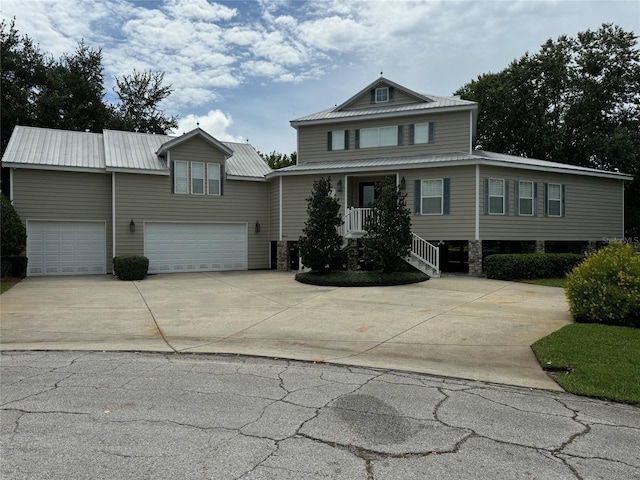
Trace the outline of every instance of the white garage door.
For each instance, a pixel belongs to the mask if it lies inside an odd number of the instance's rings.
[[[147,222],[144,226],[144,246],[145,256],[149,258],[149,273],[196,272],[204,271],[247,270],[247,224],[199,224],[155,223]]]
[[[99,274],[106,274],[106,243],[105,222],[45,221],[38,221],[28,220],[27,225],[27,240],[28,276],[55,275]]]

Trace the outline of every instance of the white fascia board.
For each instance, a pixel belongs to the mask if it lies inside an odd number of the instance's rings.
[[[343,123],[366,120],[373,120],[423,115],[435,113],[441,113],[465,111],[477,111],[477,105],[466,105],[462,106],[448,106],[425,109],[405,110],[397,112],[375,113],[365,113],[358,115],[339,117],[327,118],[312,120],[295,121],[295,120],[290,121],[291,126],[297,129],[298,126],[308,126],[326,124]]]
[[[126,173],[139,174],[150,175],[169,176],[171,171],[167,170],[152,170],[142,169],[122,168],[112,167],[106,169],[107,172]]]
[[[251,177],[245,176],[231,175],[227,175],[226,178],[228,180],[244,181],[261,182],[265,182],[267,181],[266,177]]]
[[[483,158],[478,161],[479,165],[528,170],[541,171],[546,172],[585,176],[631,181],[635,178],[631,175],[613,172],[592,170],[581,170],[563,167],[560,163],[558,167],[552,166],[545,166],[529,165],[500,160],[492,160]]]

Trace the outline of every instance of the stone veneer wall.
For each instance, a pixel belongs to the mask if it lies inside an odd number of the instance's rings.
[[[478,277],[483,275],[482,259],[482,240],[469,240],[469,275]]]
[[[277,271],[290,271],[290,252],[288,246],[288,241],[277,241]]]

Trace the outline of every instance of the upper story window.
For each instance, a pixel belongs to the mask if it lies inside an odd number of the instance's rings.
[[[385,146],[394,146],[399,144],[400,130],[398,126],[393,126],[389,127],[366,128],[359,130],[359,141],[357,138],[358,148],[365,148]]]
[[[488,214],[497,214],[501,215],[505,213],[505,181],[502,179],[488,179]]]
[[[211,195],[221,195],[222,191],[221,178],[221,165],[216,163],[193,162],[181,161],[172,161],[173,187],[173,192],[178,194]]]
[[[534,187],[534,183],[530,181],[519,181],[517,184],[518,190],[517,194],[518,208],[518,215],[533,216],[534,212],[534,200],[535,196]]]
[[[389,101],[389,88],[387,87],[379,87],[381,88],[376,88],[375,93],[375,103],[384,103]]]
[[[430,123],[412,124],[409,127],[409,144],[411,145],[415,144],[430,143],[435,143],[435,126],[433,122],[428,122]]]
[[[345,150],[349,148],[349,130],[339,130],[335,131],[328,131],[328,151],[339,150]]]

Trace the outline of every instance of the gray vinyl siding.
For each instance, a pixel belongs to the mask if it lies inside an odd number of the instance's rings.
[[[621,181],[594,177],[492,167],[480,167],[480,238],[484,240],[513,240],[600,241],[604,237],[621,237],[623,228],[622,195]],[[509,195],[508,215],[484,215],[484,178],[508,179]],[[516,216],[515,181],[530,181],[537,182],[537,216]],[[544,183],[557,183],[565,186],[565,217],[546,217],[544,206]]]
[[[224,180],[224,194],[220,196],[171,194],[171,178],[167,176],[128,174],[117,173],[116,178],[116,234],[117,254],[142,254],[144,250],[144,222],[156,221],[186,223],[243,223],[248,225],[248,269],[269,268],[269,251],[268,246],[270,217],[269,208],[269,184],[265,182]],[[136,233],[131,233],[128,227],[132,218],[136,224]],[[261,223],[261,233],[255,233],[255,221]],[[189,157],[189,161],[194,161],[194,157]]]
[[[280,184],[280,178],[273,178],[269,184],[270,204],[270,230],[269,241],[279,241],[279,212],[280,204],[279,200]]]
[[[386,107],[394,105],[414,103],[422,103],[423,101],[415,98],[396,88],[394,91],[394,99],[388,102],[380,103],[370,102],[370,91],[368,91],[353,103],[343,109],[345,110],[352,110],[369,109],[378,106],[382,107],[386,106]],[[384,85],[380,86],[384,88]]]
[[[111,272],[112,239],[111,228],[111,174],[22,169],[14,169],[13,180],[13,204],[22,221],[26,224],[28,220],[73,221],[96,221],[105,222],[106,240],[106,256],[107,260],[106,271]]]
[[[412,232],[429,241],[448,240],[469,240],[474,238],[475,230],[475,166],[464,166],[462,167],[448,167],[401,171],[399,176],[404,176],[406,185],[407,205],[411,212]],[[440,215],[416,215],[415,208],[415,180],[442,179],[450,179],[449,213]]]
[[[406,156],[460,151],[468,152],[470,139],[469,124],[469,111],[409,116],[394,118],[342,122],[331,124],[304,126],[298,126],[298,163],[338,160]],[[384,147],[361,148],[355,149],[355,130],[365,128],[390,126],[403,125],[403,141],[401,146],[396,145]],[[435,143],[409,145],[409,124],[433,122],[435,126]],[[335,130],[349,130],[349,148],[345,150],[328,151],[327,132]]]
[[[224,165],[225,161],[225,154],[222,152],[214,148],[206,141],[199,137],[195,137],[187,142],[178,145],[170,150],[170,161],[179,161],[202,162],[218,163]]]
[[[310,197],[312,190],[314,181],[321,179],[320,175],[313,176],[291,176],[282,178],[283,190],[282,196],[283,200],[283,236],[282,240],[289,241],[297,241],[302,234],[302,230],[308,218],[307,209],[307,203],[306,199]],[[334,185],[338,180],[338,175],[332,175],[331,180]],[[338,199],[342,208],[344,204],[341,195]]]

